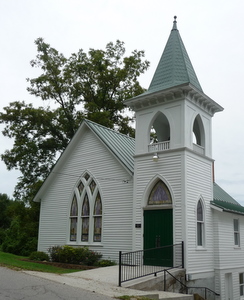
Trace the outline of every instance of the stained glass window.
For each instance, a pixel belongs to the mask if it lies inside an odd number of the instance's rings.
[[[81,196],[83,189],[84,191],[84,186],[82,182],[80,180],[79,186],[78,184],[78,189]]]
[[[78,211],[77,200],[76,196],[74,195],[71,206],[70,215],[71,216],[76,216],[78,215]]]
[[[77,237],[77,222],[78,210],[77,199],[75,195],[74,195],[71,206],[70,213],[70,241],[76,241]]]
[[[98,186],[94,179],[86,172],[78,183],[76,187],[76,192],[73,196],[71,204],[69,208],[69,220],[70,226],[68,235],[71,242],[76,242],[78,245],[82,242],[86,243],[101,242],[102,238],[102,201]]]
[[[84,241],[88,241],[89,237],[89,214],[90,216],[89,200],[87,194],[85,194],[85,195],[82,207],[82,229],[81,240]]]
[[[82,216],[89,216],[90,211],[89,206],[89,200],[87,194],[86,194],[84,198],[83,204],[82,207]]]
[[[94,208],[94,230],[93,241],[96,242],[101,242],[102,224],[102,204],[100,194],[98,193],[96,197]]]
[[[102,215],[102,204],[100,194],[98,193],[95,201],[94,210],[94,215]]]
[[[89,217],[84,217],[86,218],[82,218],[82,232],[81,241],[86,241],[87,243],[89,236]]]
[[[76,241],[77,237],[77,218],[71,218],[70,221],[70,241]]]
[[[91,176],[87,173],[85,173],[84,177],[86,180],[87,182],[88,180],[90,177]]]
[[[89,186],[92,194],[93,194],[94,191],[96,187],[96,184],[94,180],[92,180]]]
[[[93,241],[96,242],[101,242],[101,238],[102,226],[102,217],[94,217],[94,237]]]
[[[148,202],[148,205],[156,205],[167,204],[171,204],[172,202],[171,196],[169,191],[165,184],[161,181],[158,181],[153,188],[150,194]]]

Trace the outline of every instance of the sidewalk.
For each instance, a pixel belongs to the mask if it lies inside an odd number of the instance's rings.
[[[130,289],[126,283],[121,287],[118,286],[118,266],[110,266],[112,267],[107,267],[72,273],[59,275],[51,273],[47,273],[31,271],[24,271],[24,272],[33,276],[41,277],[47,279],[57,282],[75,287],[81,288],[93,292],[111,297],[116,297],[126,295],[149,296],[155,299],[168,299],[166,298],[179,299],[179,297],[186,299],[190,299],[188,295],[173,293],[157,291],[143,291]]]

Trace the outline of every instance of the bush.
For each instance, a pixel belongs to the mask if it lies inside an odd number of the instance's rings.
[[[58,262],[74,264],[82,264],[90,266],[96,265],[101,257],[102,256],[100,253],[89,250],[87,247],[83,247],[75,248],[70,246],[64,245],[66,246],[54,246],[49,248],[48,251],[50,254],[51,260],[54,262]]]
[[[100,260],[99,262],[98,260],[97,266],[99,267],[103,267],[112,266],[116,265],[116,262],[109,260]]]
[[[40,251],[35,251],[31,253],[29,257],[30,260],[41,261],[49,261],[49,257],[47,253]]]

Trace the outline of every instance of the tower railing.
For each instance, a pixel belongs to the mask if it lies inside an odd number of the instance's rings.
[[[151,152],[163,151],[171,149],[170,148],[170,141],[162,141],[164,142],[160,142],[151,144],[148,145],[148,151]]]
[[[201,154],[204,154],[205,148],[197,144],[193,143],[193,150]]]

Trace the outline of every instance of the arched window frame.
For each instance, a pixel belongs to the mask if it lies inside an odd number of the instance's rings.
[[[171,194],[168,188],[164,182],[160,179],[158,179],[154,184],[151,189],[150,193],[148,197],[147,204],[148,207],[152,206],[165,205],[172,205],[172,199]],[[160,192],[162,193],[162,197],[159,197],[158,192]]]
[[[72,244],[87,245],[98,244],[102,242],[102,225],[103,221],[102,210],[102,199],[100,190],[98,185],[94,177],[89,173],[85,172],[78,182],[73,192],[72,199],[70,203],[69,210],[69,222],[68,243]],[[95,214],[95,209],[97,198],[99,196],[101,209],[98,214]],[[77,204],[77,211],[75,217],[71,211],[74,200],[73,199],[76,198]],[[74,222],[76,226],[76,235],[74,239]],[[75,223],[74,219],[77,221]]]
[[[160,111],[158,111],[154,116],[150,123],[150,125],[148,129],[148,143],[151,145],[165,142],[169,143],[170,139],[170,130],[171,132],[170,124],[168,118],[166,114]]]
[[[205,212],[204,203],[201,197],[197,202],[196,211],[196,244],[198,248],[204,248],[205,246]]]
[[[201,117],[198,113],[193,120],[192,129],[192,143],[201,147],[204,149],[205,147],[205,131],[203,122]]]

